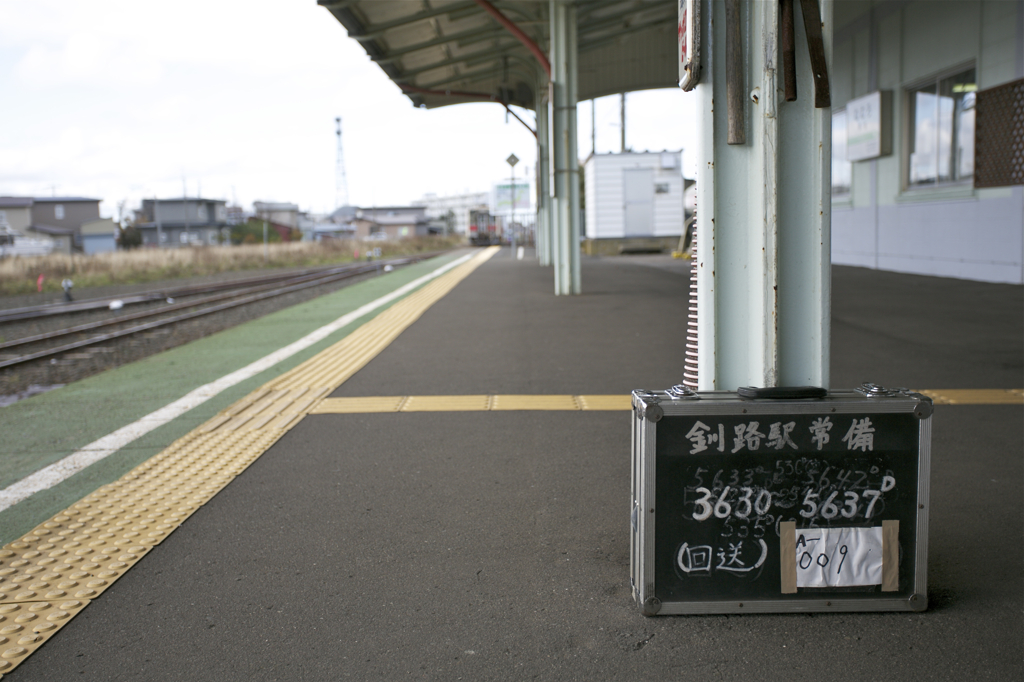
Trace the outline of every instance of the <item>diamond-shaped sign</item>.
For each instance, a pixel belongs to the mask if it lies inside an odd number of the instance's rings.
[[[509,165],[514,168],[514,167],[519,161],[519,160],[514,154],[510,154],[510,155],[506,160]]]

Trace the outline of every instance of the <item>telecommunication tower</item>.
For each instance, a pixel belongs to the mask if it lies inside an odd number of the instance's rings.
[[[347,206],[349,202],[346,173],[344,161],[342,139],[342,121],[341,117],[336,117],[337,152],[336,169],[336,195],[335,200],[336,208],[343,206]]]

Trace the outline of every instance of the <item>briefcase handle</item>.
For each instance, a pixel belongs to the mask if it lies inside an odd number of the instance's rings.
[[[748,386],[738,388],[737,393],[741,398],[750,399],[819,399],[827,396],[827,389],[812,386],[790,387],[767,387],[763,388]]]

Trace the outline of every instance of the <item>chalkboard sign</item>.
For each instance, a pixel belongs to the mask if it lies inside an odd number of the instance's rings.
[[[812,401],[750,401],[719,393],[685,399],[645,392],[637,399],[634,450],[634,593],[646,614],[750,611],[923,609],[926,537],[927,457],[922,466],[922,434],[930,435],[930,406],[923,397],[900,393],[879,399],[847,392]]]

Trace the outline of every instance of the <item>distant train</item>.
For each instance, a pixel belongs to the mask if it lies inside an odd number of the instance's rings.
[[[483,210],[471,210],[470,214],[469,235],[471,244],[478,246],[487,246],[500,244],[501,237],[496,218],[487,211]]]

